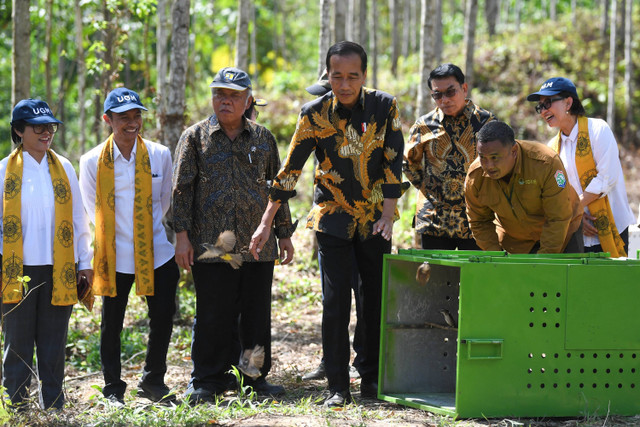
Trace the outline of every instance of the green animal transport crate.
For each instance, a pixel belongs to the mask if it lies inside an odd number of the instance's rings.
[[[462,418],[519,416],[524,417],[631,415],[640,414],[640,260],[609,259],[603,254],[513,255],[501,252],[400,250],[399,254],[385,255],[384,266],[379,391],[379,399]]]

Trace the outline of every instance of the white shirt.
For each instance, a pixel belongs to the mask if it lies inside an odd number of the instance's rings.
[[[135,186],[135,161],[137,150],[137,141],[134,146],[129,160],[125,159],[114,141],[114,166],[116,242],[116,272],[131,274],[135,274],[134,243],[134,225],[133,221]],[[162,219],[170,207],[172,172],[172,163],[170,151],[166,146],[143,139],[148,151],[152,175],[154,265],[154,268],[158,268],[171,259],[175,253],[173,245],[168,241]],[[84,206],[91,220],[95,225],[95,202],[97,171],[97,163],[105,143],[103,142],[83,155],[80,160],[80,186]]]
[[[23,265],[34,266],[53,265],[53,248],[55,232],[55,204],[50,172],[46,154],[39,163],[27,152],[23,150],[23,169],[21,199],[21,218],[23,245]],[[69,160],[59,155],[58,158],[66,172],[71,189],[72,197],[74,236],[74,258],[78,265],[79,270],[90,269],[93,252],[90,246],[91,237],[88,219],[83,208],[79,185],[75,170]],[[5,157],[0,163],[0,188],[4,189],[5,176],[9,157]],[[2,251],[2,231],[3,203],[0,202],[0,251]]]
[[[567,171],[569,182],[580,196],[584,191],[608,197],[615,223],[620,234],[630,225],[635,223],[635,219],[627,199],[627,194],[616,140],[609,126],[604,120],[588,118],[588,130],[594,159],[596,166],[597,174],[591,181],[586,189],[582,188],[575,162],[575,156],[578,131],[578,123],[576,123],[569,136],[561,135],[561,149],[559,155]],[[584,236],[584,247],[593,246],[600,244],[598,236]],[[550,146],[555,138],[548,142]],[[590,212],[585,207],[585,212]]]

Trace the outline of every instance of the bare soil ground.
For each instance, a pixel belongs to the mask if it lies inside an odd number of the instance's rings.
[[[281,404],[295,406],[301,399],[312,396],[320,409],[325,393],[326,381],[302,382],[300,376],[316,367],[321,357],[321,339],[320,335],[321,305],[319,297],[312,301],[291,307],[292,302],[285,295],[279,294],[277,282],[306,275],[319,294],[319,281],[313,271],[297,271],[294,266],[276,267],[272,321],[273,345],[273,367],[269,378],[271,382],[284,385],[288,391]],[[640,425],[640,417],[613,417],[594,419],[522,419],[468,420],[456,421],[424,411],[371,399],[359,398],[359,379],[352,382],[352,392],[356,403],[332,417],[322,416],[320,412],[307,415],[277,415],[266,413],[251,417],[235,419],[220,424],[232,426],[328,426],[359,425],[382,426],[388,425],[419,426],[439,426],[446,425],[469,426],[507,426],[530,425],[544,426],[609,425]],[[102,373],[77,371],[67,367],[66,389],[71,408],[67,409],[70,414],[86,411],[100,411],[101,406],[95,404],[94,397],[101,394],[95,386],[103,386]],[[637,216],[640,199],[640,159],[638,151],[622,149],[621,154],[630,204]],[[191,362],[187,357],[175,359],[170,357],[166,383],[180,394],[184,392],[190,376]],[[135,390],[142,367],[136,364],[123,363],[123,378],[128,384],[128,390]],[[293,242],[299,250],[298,254],[309,254],[309,233],[299,229]],[[149,406],[149,401],[127,394],[127,406],[143,408]],[[94,316],[98,316],[99,306],[94,311]]]

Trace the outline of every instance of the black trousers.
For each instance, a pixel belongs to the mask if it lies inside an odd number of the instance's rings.
[[[271,367],[271,292],[274,262],[246,262],[237,270],[226,263],[205,263],[196,261],[192,267],[196,293],[196,316],[193,323],[192,354],[193,367],[190,386],[196,389],[203,388],[214,393],[221,393],[231,387],[233,377],[226,373],[235,365],[239,363],[241,352],[257,345],[264,346],[265,358],[260,378],[266,377]],[[245,384],[251,384],[251,379],[245,379]]]
[[[74,305],[56,306],[51,303],[52,294],[53,266],[45,265],[43,266],[23,266],[23,275],[30,277],[29,294],[18,303],[2,304],[4,341],[3,384],[13,404],[19,404],[28,399],[32,375],[32,364],[35,344],[37,363],[36,372],[41,383],[40,404],[45,408],[62,408],[64,404],[63,386],[66,343],[69,319]]]
[[[166,358],[172,331],[173,319],[176,309],[175,300],[179,271],[173,257],[167,262],[154,270],[154,296],[145,296],[148,308],[149,324],[149,334],[143,378],[144,381],[153,384],[163,384],[166,371]],[[105,385],[103,392],[104,396],[116,395],[123,396],[127,386],[125,382],[121,380],[121,362],[120,358],[121,346],[121,333],[130,291],[135,278],[135,274],[116,273],[116,281],[117,295],[113,297],[103,297],[100,352]]]
[[[379,356],[383,255],[391,251],[391,243],[378,235],[362,241],[357,238],[346,240],[317,231],[318,248],[321,255],[321,269],[324,297],[323,302],[322,335],[324,359],[329,388],[333,392],[343,392],[349,389],[349,374],[348,366],[350,357],[348,324],[350,319],[351,299],[351,286],[354,268],[358,270],[361,278],[361,308],[358,322],[362,335],[362,356],[359,361],[358,370],[363,382],[377,381]]]
[[[422,249],[432,249],[455,250],[455,249],[462,250],[481,250],[477,245],[475,239],[452,238],[443,236],[432,236],[424,234],[421,234],[421,243]]]

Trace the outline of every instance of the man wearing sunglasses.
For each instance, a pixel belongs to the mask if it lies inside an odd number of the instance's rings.
[[[492,113],[480,108],[467,98],[468,87],[461,69],[452,63],[441,64],[430,73],[428,83],[436,108],[418,119],[411,129],[403,166],[404,173],[419,191],[414,220],[414,227],[421,237],[421,245],[423,249],[475,250],[479,249],[471,233],[465,212],[466,208],[464,197],[464,180],[470,164],[476,157],[476,133],[488,122],[496,118]]]

